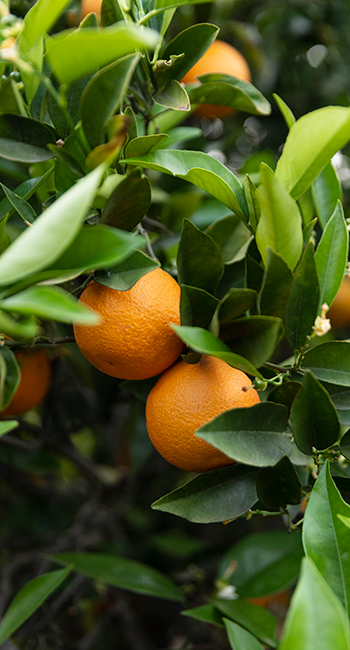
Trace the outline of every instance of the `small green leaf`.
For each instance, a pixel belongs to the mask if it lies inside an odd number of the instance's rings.
[[[344,455],[347,460],[350,460],[350,430],[348,430],[344,435],[341,440],[340,445],[340,447],[342,455]],[[350,517],[350,512],[349,515]]]
[[[12,191],[0,182],[0,184],[7,198],[11,204],[24,221],[31,223],[35,220],[37,216],[32,206],[22,198],[17,195]]]
[[[319,223],[324,229],[328,221],[333,214],[338,201],[342,202],[342,191],[341,184],[331,162],[329,162],[323,170],[313,182],[312,187],[313,198]]]
[[[256,637],[239,625],[228,619],[224,618],[223,620],[224,622],[230,644],[232,650],[263,650],[262,645],[257,641]]]
[[[20,367],[14,354],[8,347],[5,346],[0,348],[1,363],[0,364],[0,411],[5,410],[9,404],[19,385],[21,377]]]
[[[286,406],[289,414],[292,407],[292,405],[302,386],[301,382],[293,381],[287,381],[279,386],[275,386],[268,395],[267,400],[278,404],[282,404]]]
[[[271,247],[287,264],[293,271],[300,258],[303,249],[302,222],[298,206],[281,184],[278,178],[266,164],[260,164],[261,184],[255,193],[261,209],[261,215],[256,232],[256,242],[265,264],[267,260],[267,248]]]
[[[63,569],[43,574],[26,583],[11,602],[1,621],[0,628],[0,644],[2,644],[23,624],[62,583],[69,575],[72,567],[69,566]]]
[[[253,182],[248,174],[246,174],[243,185],[244,189],[244,192],[248,208],[248,221],[254,232],[256,231],[257,225],[259,221],[261,214],[259,203],[256,197],[256,188]]]
[[[47,144],[55,144],[55,139],[50,129],[40,122],[31,118],[20,115],[8,114],[2,114],[0,117],[0,154],[3,158],[14,161],[29,163],[34,163],[44,161],[53,158],[54,154],[47,149]]]
[[[181,324],[185,326],[207,328],[210,323],[219,300],[204,290],[196,287],[189,286],[182,284],[181,289],[180,311],[181,315]]]
[[[214,240],[219,248],[223,262],[226,264],[232,263],[238,253],[244,245],[248,244],[251,234],[239,217],[232,215],[227,216],[217,220],[207,228],[205,232]]]
[[[96,273],[93,279],[98,283],[120,291],[127,291],[144,275],[149,272],[154,270],[160,266],[160,263],[147,256],[142,252],[137,250],[132,253],[128,259],[121,263],[112,267],[107,271],[104,270]]]
[[[178,249],[177,259],[178,277],[179,283],[200,288],[206,290],[208,293],[215,294],[218,283],[223,273],[224,267],[219,249],[211,237],[200,230],[189,220],[184,219],[182,231]],[[210,264],[207,263],[210,258]]]
[[[209,472],[198,476],[190,482],[162,497],[152,504],[153,509],[177,515],[196,523],[208,523],[221,522],[242,516],[257,500],[255,484],[255,476],[257,469],[237,464]]]
[[[12,420],[8,420],[0,422],[0,436],[2,436],[17,428],[19,424],[18,421]]]
[[[155,75],[160,84],[164,84],[171,79],[181,80],[182,78],[204,54],[214,41],[220,29],[215,25],[207,23],[193,25],[179,33],[166,47],[161,56],[161,60],[167,63],[160,67],[158,62],[155,67]],[[170,59],[172,55],[175,59]],[[183,54],[184,56],[178,56]]]
[[[120,8],[118,0],[103,0],[101,7],[101,25],[104,27],[111,25],[119,21],[123,20],[123,14]]]
[[[292,127],[295,122],[296,121],[293,113],[289,107],[284,101],[284,100],[275,93],[273,93],[273,98],[274,98],[279,109],[285,121],[288,128],[289,129]]]
[[[25,318],[19,321],[13,319],[8,315],[4,312],[0,310],[0,331],[4,334],[9,337],[20,341],[33,339],[39,332],[39,328],[37,323],[35,319],[31,318]]]
[[[220,327],[220,336],[229,348],[236,354],[240,354],[247,358],[255,367],[261,367],[272,355],[280,338],[283,331],[282,321],[278,318],[267,316],[249,316],[236,319]]]
[[[247,289],[231,288],[227,294],[223,297],[217,305],[211,323],[210,331],[216,336],[219,336],[220,328],[221,325],[225,325],[244,313],[252,306],[256,298],[256,292],[251,289]]]
[[[13,78],[9,77],[0,85],[0,114],[6,113],[7,114],[15,114],[26,115],[22,98],[16,83]]]
[[[316,267],[320,284],[320,304],[326,303],[330,306],[337,293],[343,279],[348,257],[349,236],[342,206],[339,200],[334,212],[325,227],[320,241],[317,248],[315,256]]]
[[[313,247],[311,240],[306,246],[302,257],[295,272],[287,306],[286,315],[286,334],[294,350],[298,349],[304,345],[307,337],[312,334],[312,327],[318,312],[320,292]]]
[[[267,99],[252,84],[247,81],[228,74],[215,73],[199,75],[200,85],[189,90],[189,96],[192,104],[203,104],[223,105],[238,110],[258,115],[269,115],[271,112],[271,106]]]
[[[24,182],[15,188],[15,194],[20,197],[27,201],[40,187],[47,179],[51,174],[54,168],[50,168],[43,176],[30,179]],[[15,211],[10,201],[5,197],[0,203],[0,222],[7,216],[11,216]]]
[[[185,610],[181,612],[182,615],[187,616],[196,620],[207,623],[221,627],[224,627],[222,620],[222,617],[218,611],[214,606],[210,604],[203,605],[193,608],[189,610]]]
[[[116,187],[110,196],[100,218],[100,223],[105,223],[122,230],[132,231],[143,218],[146,214],[151,204],[151,192],[150,183],[147,177],[138,173],[131,173],[130,175],[124,176],[122,181]]]
[[[287,425],[287,410],[284,406],[265,402],[246,408],[236,408],[224,412],[208,423],[197,429],[196,435],[221,451],[230,458],[248,465],[261,467],[274,464],[284,456],[291,454],[291,445],[290,438],[285,433]]]
[[[69,0],[58,0],[54,3],[50,0],[38,0],[25,15],[23,28],[20,33],[19,40],[19,47],[27,52],[33,47],[40,38],[49,32],[63,11],[65,7],[69,4]]]
[[[309,369],[317,379],[327,382],[342,386],[350,386],[350,343],[343,341],[329,341],[307,351],[303,358],[302,365],[302,369]]]
[[[301,484],[297,473],[294,466],[286,455],[273,467],[266,467],[260,470],[257,475],[256,480],[257,493],[260,501],[268,508],[275,509],[285,508],[287,504],[296,505],[301,502]]]
[[[268,248],[266,258],[266,268],[261,289],[259,296],[258,302],[261,314],[278,317],[284,320],[285,316],[291,288],[293,280],[293,276],[291,270],[281,256],[276,253],[272,248]]]
[[[45,319],[52,319],[61,322],[84,324],[95,324],[99,322],[100,318],[98,314],[85,306],[67,292],[55,287],[34,286],[26,290],[8,298],[0,302],[0,308],[6,311],[27,315],[33,314]]]
[[[154,95],[153,99],[155,103],[163,107],[179,111],[191,111],[191,106],[190,99],[186,90],[177,80],[173,79],[168,82],[165,88],[159,91]]]
[[[226,617],[232,620],[246,629],[263,643],[270,648],[277,648],[277,643],[274,636],[276,625],[276,619],[269,611],[242,599],[228,601],[216,598],[213,602],[214,606]]]
[[[169,136],[165,133],[159,133],[157,134],[147,135],[136,137],[129,142],[126,148],[125,154],[127,158],[132,158],[136,156],[141,156],[150,152],[157,149],[162,148],[161,145],[168,140]]]

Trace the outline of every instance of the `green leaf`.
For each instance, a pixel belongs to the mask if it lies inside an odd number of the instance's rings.
[[[26,318],[20,321],[17,321],[13,319],[4,312],[0,310],[0,331],[4,334],[9,337],[20,341],[33,339],[39,332],[39,328],[36,321],[31,318]]]
[[[313,449],[320,450],[324,450],[336,443],[340,434],[340,422],[330,397],[326,390],[310,371],[306,371],[301,389],[298,393],[293,404],[291,412],[291,419],[293,431],[296,443],[299,449],[306,455],[312,455]]]
[[[304,245],[308,243],[317,223],[317,218],[315,218],[307,224],[303,229],[303,237]]]
[[[182,144],[187,141],[198,138],[202,136],[202,130],[197,127],[182,126],[177,128],[173,128],[169,130],[168,137],[156,148],[162,149],[169,148],[176,144],[180,143]]]
[[[342,201],[342,188],[333,166],[330,161],[314,181],[312,185],[312,193],[318,219],[322,228],[325,228],[328,221],[333,214],[338,201]]]
[[[211,321],[214,312],[218,303],[218,299],[202,289],[182,284],[181,289],[180,311],[181,315],[181,324],[185,326],[207,328]]]
[[[43,176],[30,179],[24,182],[15,188],[15,194],[25,200],[28,200],[46,180],[51,174],[53,170],[51,167]],[[11,216],[15,211],[9,199],[5,198],[0,202],[0,222],[7,216]]]
[[[223,619],[230,644],[232,650],[263,650],[261,644],[257,641],[256,637],[251,634],[246,630],[232,621],[225,618]]]
[[[134,592],[169,600],[179,601],[183,602],[183,597],[177,588],[168,577],[155,569],[144,564],[124,557],[102,553],[63,553],[55,556],[56,559],[72,565],[74,570],[101,583],[111,585]]]
[[[95,324],[99,322],[100,318],[98,314],[85,306],[67,292],[55,287],[34,286],[26,290],[8,298],[0,302],[0,308],[6,311],[27,315],[33,314],[45,319],[51,319],[62,322],[81,324]]]
[[[87,85],[81,98],[80,111],[83,129],[88,142],[92,149],[105,142],[104,134],[106,122],[114,115],[123,100],[132,76],[139,59],[139,55],[131,54],[116,61],[105,67],[94,75]]]
[[[284,320],[293,279],[292,272],[281,256],[276,253],[272,248],[267,248],[266,259],[266,268],[258,301],[261,315],[262,314],[278,317]]]
[[[344,435],[341,440],[340,444],[340,448],[342,455],[344,455],[349,461],[350,457],[350,430],[348,430]]]
[[[271,112],[271,105],[261,92],[250,83],[244,80],[228,74],[215,73],[203,74],[197,76],[202,84],[189,90],[189,96],[192,104],[206,104],[223,105],[238,110],[258,115],[269,115]]]
[[[274,387],[268,395],[267,400],[278,404],[282,404],[286,406],[289,414],[291,409],[294,401],[302,386],[301,382],[293,381],[288,381],[278,386]]]
[[[41,37],[48,33],[62,13],[65,7],[69,4],[69,0],[58,0],[52,3],[52,0],[38,0],[26,14],[24,20],[24,24],[19,37],[19,47],[27,52],[34,46]]]
[[[166,108],[181,111],[190,111],[191,109],[190,99],[186,90],[177,80],[173,79],[168,82],[165,88],[159,91],[154,95],[153,99],[155,103]]]
[[[350,506],[344,501],[331,476],[329,464],[327,461],[321,471],[314,485],[304,517],[303,530],[303,542],[306,555],[313,561],[325,580],[343,604],[349,615],[350,609],[350,580],[349,531],[339,519],[338,514],[350,518]]]
[[[349,236],[342,206],[339,200],[334,212],[325,227],[320,241],[317,248],[315,256],[316,267],[320,284],[320,304],[326,303],[330,306],[337,293],[343,279],[348,257]]]
[[[240,316],[252,306],[256,298],[256,292],[251,289],[247,289],[231,288],[225,296],[220,301],[217,305],[211,323],[210,331],[216,336],[219,336],[220,326],[228,323],[239,316]]]
[[[350,386],[350,343],[342,341],[329,341],[307,351],[302,360],[302,369],[309,369],[317,379],[338,385],[345,386]]]
[[[26,583],[11,602],[2,619],[0,626],[0,644],[3,644],[43,603],[61,584],[68,576],[71,571],[71,567],[69,566],[63,569],[43,574]]]
[[[2,114],[0,117],[0,154],[3,158],[14,161],[30,163],[34,163],[44,161],[53,158],[54,154],[47,149],[47,144],[55,144],[55,139],[50,129],[40,122],[31,118],[20,115]]]
[[[161,145],[168,140],[169,136],[165,133],[159,133],[157,134],[147,135],[136,137],[130,141],[127,145],[126,149],[125,154],[127,158],[132,158],[136,156],[141,156],[150,152],[157,149],[162,148]]]
[[[111,194],[103,211],[100,220],[101,223],[106,223],[113,227],[128,231],[133,230],[146,214],[151,204],[151,192],[150,183],[148,179],[145,175],[141,175],[137,172],[124,177]]]
[[[102,271],[95,273],[94,280],[100,284],[104,285],[116,290],[123,291],[129,290],[142,276],[149,272],[154,270],[160,266],[160,263],[149,257],[142,252],[137,250],[126,260],[120,264],[112,267],[107,271]]]
[[[291,454],[291,445],[290,438],[285,433],[287,425],[287,410],[284,406],[266,402],[256,404],[248,408],[236,408],[222,413],[211,421],[198,429],[195,434],[229,457],[239,462],[258,467],[268,466],[274,464],[284,456]]]
[[[257,493],[260,501],[269,509],[276,509],[285,508],[287,504],[294,505],[298,505],[301,501],[301,484],[297,473],[294,466],[286,455],[274,466],[261,469],[257,474],[256,481]]]
[[[277,644],[274,635],[276,624],[276,620],[272,614],[267,610],[255,605],[241,599],[230,601],[216,598],[213,602],[214,606],[226,617],[232,620],[246,629],[266,645],[270,648],[276,648]]]
[[[25,115],[26,113],[24,107],[22,98],[18,88],[13,78],[9,77],[0,85],[0,114],[6,113],[9,114],[18,114]]]
[[[299,208],[280,182],[278,176],[263,162],[260,166],[261,184],[255,193],[261,209],[261,215],[256,232],[256,243],[266,266],[267,260],[267,248],[271,247],[287,264],[293,271],[300,258],[303,249],[302,222]]]
[[[206,290],[208,293],[215,294],[218,283],[223,274],[224,267],[220,252],[216,244],[211,237],[200,230],[191,222],[184,218],[182,231],[178,249],[177,259],[178,277],[179,284],[183,284],[200,288]]]
[[[119,21],[123,20],[123,14],[120,8],[118,0],[103,0],[101,7],[101,25],[104,27],[111,25]]]
[[[295,122],[296,121],[293,113],[289,107],[283,100],[281,97],[279,97],[276,93],[272,93],[274,94],[272,95],[275,100],[278,107],[285,121],[288,128],[289,129],[292,127]]]
[[[152,504],[153,509],[174,514],[196,523],[210,523],[227,521],[241,516],[251,508],[257,500],[255,481],[256,469],[238,464],[202,474],[183,486],[162,497]]]
[[[207,228],[205,232],[215,241],[220,250],[221,256],[225,264],[232,263],[240,249],[250,241],[251,234],[239,217],[232,215],[227,216],[217,220]]]
[[[240,354],[247,358],[255,367],[261,367],[272,355],[278,342],[281,337],[282,321],[278,318],[267,316],[250,316],[233,320],[233,321],[221,326],[220,331],[220,336],[234,354]]]
[[[302,568],[301,577],[293,596],[284,629],[280,650],[328,650],[333,647],[342,650],[349,650],[350,646],[349,631],[349,624],[344,610],[334,593],[327,584],[310,558],[304,558]]]
[[[0,364],[0,412],[6,409],[9,404],[19,385],[21,377],[20,367],[14,354],[8,347],[5,346],[0,348],[1,363]]]
[[[329,106],[311,112],[303,116],[292,125],[276,169],[276,175],[278,179],[296,201],[307,189],[320,173],[336,152],[344,146],[350,139],[350,109],[345,107]]]
[[[32,206],[27,202],[1,183],[0,184],[7,198],[11,204],[24,221],[31,223],[35,220],[37,216]]]
[[[0,257],[0,286],[15,282],[48,266],[58,259],[75,237],[87,212],[104,171],[104,167],[99,167],[80,181],[63,195],[36,220],[33,225],[22,233]]]
[[[313,326],[318,312],[319,302],[319,282],[317,274],[313,245],[311,241],[306,246],[302,257],[295,272],[287,306],[286,315],[286,333],[294,351],[304,346],[307,336],[311,335]]]
[[[152,30],[146,29],[123,21],[112,26],[98,30],[91,28],[63,31],[46,41],[47,56],[50,64],[56,76],[60,82],[68,85],[77,79],[104,66],[121,57],[132,54],[139,48],[152,48],[158,41],[158,34]]]
[[[0,422],[0,436],[2,436],[17,428],[19,424],[18,421],[12,420],[8,420]]]
[[[199,327],[193,327],[179,326],[172,324],[171,326],[181,339],[187,345],[192,349],[199,353],[214,356],[224,361],[233,367],[260,378],[264,378],[262,376],[247,359],[237,354],[232,353],[230,348],[208,331]]]
[[[254,232],[256,231],[257,225],[261,215],[260,207],[256,197],[256,188],[253,182],[248,174],[246,174],[243,185],[245,197],[247,202],[249,216],[248,221]]]
[[[221,561],[218,573],[218,578],[224,577],[231,563],[237,564],[235,570],[228,579],[228,583],[235,586],[239,595],[245,598],[254,598],[269,595],[286,589],[295,581],[299,573],[303,551],[300,532],[293,531],[290,535],[287,530],[276,530],[253,533],[245,537],[226,552]]]
[[[181,614],[189,617],[199,621],[215,625],[220,627],[224,627],[221,615],[215,607],[209,603],[210,604],[203,605],[187,610],[182,611]]]
[[[217,36],[219,29],[216,25],[205,23],[193,25],[179,33],[166,47],[161,56],[154,69],[154,73],[159,85],[165,84],[171,79],[181,80],[182,78],[204,54],[212,44]]]
[[[68,137],[61,148],[56,150],[57,159],[55,169],[55,184],[58,192],[63,193],[70,189],[80,178],[82,178],[87,170],[86,163],[86,153],[88,146],[81,126],[78,126]]]
[[[202,152],[194,151],[165,150],[148,153],[142,156],[125,159],[125,163],[136,165],[162,172],[185,180],[204,190],[216,198],[244,220],[247,214],[247,206],[242,186],[233,173],[220,162],[207,154]]]

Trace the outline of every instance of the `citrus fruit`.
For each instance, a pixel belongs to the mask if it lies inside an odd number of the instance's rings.
[[[44,398],[49,389],[51,377],[51,365],[45,349],[33,351],[20,351],[15,354],[21,370],[21,377],[19,385],[11,401],[5,410],[1,411],[1,415],[12,416],[16,416],[27,412],[39,404]]]
[[[159,374],[175,362],[184,347],[183,343],[172,329],[170,323],[180,324],[180,286],[168,273],[158,268],[141,277],[132,288],[126,291],[119,291],[92,281],[82,293],[79,300],[101,314],[101,322],[97,325],[74,326],[74,330],[76,341],[82,353],[96,368],[109,375],[123,379],[145,379]]]
[[[287,609],[289,605],[291,594],[289,590],[286,590],[281,592],[265,596],[251,598],[247,598],[248,602],[252,603],[264,608],[269,608],[273,609],[280,608]]]
[[[346,327],[350,325],[350,279],[347,275],[343,280],[334,300],[327,314],[327,318],[330,319],[332,327],[337,328]]]
[[[261,401],[257,391],[251,387],[252,383],[246,374],[230,366],[223,361],[211,356],[202,356],[200,362],[191,365],[182,360],[167,370],[159,379],[149,394],[146,406],[147,428],[151,441],[161,455],[170,463],[184,470],[200,473],[232,464],[234,461],[195,435],[197,429],[225,411],[237,407],[248,407]]]
[[[80,20],[83,20],[89,13],[93,12],[99,15],[101,11],[101,8],[102,0],[82,0],[81,5],[81,6]]]
[[[217,73],[228,74],[247,81],[251,82],[251,74],[247,62],[239,51],[229,44],[223,41],[215,40],[203,56],[186,74],[181,81],[186,84],[197,81],[197,76],[202,74]],[[229,107],[209,104],[204,104],[197,107],[196,112],[200,116],[210,118],[218,117],[221,118],[234,113],[235,111]]]

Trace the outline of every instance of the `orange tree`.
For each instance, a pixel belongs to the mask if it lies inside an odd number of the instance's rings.
[[[179,126],[198,105],[214,105],[266,117],[271,112],[270,102],[249,82],[227,73],[209,71],[187,86],[179,82],[217,39],[218,28],[209,22],[192,25],[162,44],[176,8],[187,0],[121,1],[103,0],[99,27],[96,15],[90,13],[76,29],[51,32],[68,4],[67,0],[38,0],[22,19],[10,13],[6,2],[0,3],[0,153],[4,195],[0,205],[0,350],[1,410],[5,415],[21,384],[20,356],[25,348],[45,348],[52,355],[56,375],[42,415],[34,411],[23,418],[1,418],[3,476],[26,492],[53,505],[40,510],[43,518],[57,508],[63,516],[57,541],[41,533],[42,520],[32,509],[33,528],[28,527],[38,550],[13,558],[2,555],[4,582],[0,644],[12,636],[14,647],[99,647],[111,647],[107,632],[99,638],[98,614],[104,609],[123,616],[132,647],[149,647],[121,596],[108,595],[107,586],[183,604],[186,617],[226,630],[228,638],[217,643],[238,650],[257,650],[262,647],[299,650],[349,650],[350,538],[349,474],[350,341],[333,339],[326,313],[343,281],[348,261],[348,227],[342,207],[340,186],[330,159],[350,140],[350,107],[329,105],[296,119],[281,97],[274,97],[289,131],[276,167],[263,161],[253,175],[238,176],[220,161],[198,149],[198,126]],[[171,570],[164,561],[160,570],[138,560],[143,552],[122,554],[124,533],[115,533],[115,500],[124,502],[124,523],[138,515],[128,511],[135,480],[126,482],[102,449],[107,434],[101,425],[92,452],[88,422],[116,388],[100,375],[99,403],[94,403],[90,367],[75,347],[71,324],[80,336],[82,352],[104,371],[115,354],[114,337],[132,363],[140,348],[139,366],[146,366],[160,336],[158,329],[145,359],[143,329],[158,328],[158,319],[146,319],[149,289],[118,322],[118,301],[123,291],[129,300],[161,265],[180,287],[180,324],[165,322],[167,341],[176,333],[176,354],[185,348],[182,360],[158,381],[159,358],[140,380],[118,381],[119,405],[132,403],[127,416],[136,441],[133,451],[136,466],[149,453],[142,406],[152,390],[148,411],[152,420],[158,416],[156,395],[163,392],[168,373],[180,375],[185,363],[194,369],[164,390],[177,409],[170,412],[167,401],[156,430],[164,445],[175,445],[186,403],[186,417],[199,407],[186,402],[200,368],[225,367],[224,378],[206,382],[205,401],[218,400],[214,386],[225,392],[225,382],[239,382],[239,400],[223,400],[192,433],[187,454],[201,454],[200,440],[227,466],[184,479],[170,473],[165,462],[152,510],[179,517],[196,524],[234,523],[243,529],[243,539],[223,555],[215,583],[193,602],[191,582],[201,581],[190,572],[169,577]],[[80,646],[68,624],[62,632],[54,619],[67,602],[72,615],[88,601],[87,640]],[[257,603],[296,584],[283,630],[276,638],[276,618]],[[286,526],[244,536],[246,521],[272,516]],[[92,578],[102,601],[90,595],[77,604],[73,597],[85,578]],[[70,477],[71,466],[57,466],[57,456],[81,469],[88,491]],[[178,532],[167,543],[182,549],[195,541]],[[158,311],[167,301],[167,288],[161,280],[155,293]],[[25,565],[17,594],[11,601],[13,572]],[[30,628],[31,616],[45,600],[47,608]],[[72,522],[68,509],[75,500],[81,507]],[[76,299],[84,291],[95,294],[92,302]],[[242,381],[231,380],[230,366],[241,373]],[[154,548],[164,548],[168,539],[159,535]],[[195,148],[183,150],[182,143],[193,139]],[[138,538],[147,528],[147,515],[139,527]],[[162,497],[159,486],[174,490]],[[166,174],[174,185],[161,185]],[[107,308],[98,303],[108,294]]]

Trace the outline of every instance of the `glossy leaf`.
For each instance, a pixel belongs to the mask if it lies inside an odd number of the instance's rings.
[[[154,95],[153,99],[155,103],[166,108],[181,111],[190,111],[191,107],[190,100],[187,92],[183,86],[176,80],[172,78],[165,87],[165,88],[159,91]]]
[[[3,158],[14,161],[30,163],[34,163],[44,161],[53,158],[54,154],[46,148],[48,144],[55,144],[55,139],[51,131],[45,125],[38,121],[31,118],[20,115],[6,114],[0,115],[0,154]]]
[[[197,127],[181,126],[179,127],[170,129],[167,138],[162,142],[158,148],[162,149],[167,148],[173,147],[174,144],[183,143],[187,141],[195,139],[202,136],[202,130]]]
[[[133,230],[146,214],[151,203],[151,193],[150,182],[146,176],[133,173],[124,177],[111,194],[103,211],[99,222],[108,224],[113,227],[128,231]]]
[[[224,267],[219,249],[214,241],[206,234],[200,230],[189,220],[184,220],[179,244],[177,257],[178,279],[179,283],[200,288],[206,290],[208,293],[215,294],[218,283],[223,273]]]
[[[23,28],[21,31],[19,39],[19,47],[23,50],[27,51],[36,44],[39,39],[47,33],[48,33],[63,11],[65,7],[69,4],[69,0],[57,0],[53,4],[51,0],[38,0],[25,15]]]
[[[23,232],[2,255],[0,259],[0,285],[6,285],[44,268],[55,262],[73,240],[77,233],[89,207],[103,172],[103,168],[100,167],[80,181],[72,188],[62,196],[36,220],[34,224]]]
[[[145,30],[135,25],[123,22],[98,30],[91,28],[64,31],[46,40],[47,57],[56,76],[60,82],[69,85],[75,80],[106,65],[119,58],[135,52],[139,48],[150,48],[157,44],[158,34],[151,30]]]
[[[100,284],[104,285],[116,290],[123,291],[129,290],[143,275],[159,267],[160,263],[147,256],[143,252],[136,250],[126,260],[118,265],[113,266],[107,271],[102,271],[95,273],[94,280]]]
[[[257,474],[256,481],[257,493],[260,501],[269,509],[276,509],[285,508],[287,504],[294,505],[298,505],[301,501],[301,484],[295,468],[286,455],[274,466],[261,469]]]
[[[181,614],[202,622],[212,624],[220,627],[224,627],[222,617],[219,612],[212,604],[208,603],[209,604],[199,606],[191,609],[182,611]]]
[[[240,249],[250,240],[251,234],[250,232],[242,222],[240,218],[234,215],[229,215],[217,220],[207,228],[205,232],[214,240],[219,248],[224,264],[232,263]]]
[[[247,214],[246,202],[242,186],[232,172],[225,167],[222,163],[205,153],[194,151],[165,150],[148,153],[143,156],[125,159],[126,163],[140,166],[158,171],[184,179],[211,194],[244,220]]]
[[[254,598],[264,596],[284,590],[290,586],[297,578],[303,553],[300,533],[295,531],[290,534],[286,529],[253,533],[245,537],[226,552],[221,561],[218,574],[219,578],[223,576],[232,562],[237,563],[236,569],[228,579],[228,583],[234,585],[239,595],[245,598]]]
[[[4,346],[0,350],[1,361],[0,366],[0,411],[5,410],[11,400],[19,385],[21,377],[21,371],[15,355],[8,347]]]
[[[241,599],[230,601],[218,598],[213,601],[214,606],[226,617],[245,628],[262,642],[270,648],[277,648],[277,643],[274,634],[276,626],[276,620],[272,614],[267,610]]]
[[[87,85],[81,98],[80,111],[84,133],[91,148],[97,147],[99,145],[104,143],[104,131],[106,123],[115,113],[124,97],[134,71],[139,59],[139,55],[131,54],[130,55],[116,61],[105,67],[94,75]]]
[[[281,256],[276,253],[272,248],[268,248],[266,256],[266,268],[260,293],[258,302],[261,314],[278,317],[284,320],[285,316],[291,288],[293,280],[293,276],[291,270]]]
[[[199,75],[200,85],[189,90],[189,96],[192,104],[198,104],[209,103],[215,105],[224,105],[233,109],[259,115],[269,115],[271,112],[271,105],[261,92],[250,83],[244,80],[228,74],[215,73]]]
[[[169,42],[156,65],[154,70],[156,78],[160,84],[164,84],[171,79],[181,80],[182,78],[204,54],[214,41],[219,31],[218,26],[208,23],[193,25],[179,33],[173,40]]]
[[[312,187],[313,198],[319,223],[324,229],[328,221],[333,214],[338,201],[342,202],[342,190],[341,185],[333,166],[330,161],[314,181]]]
[[[0,184],[6,197],[17,212],[24,221],[29,223],[33,223],[37,216],[32,206],[27,202],[1,183]]]
[[[111,585],[134,592],[165,599],[182,602],[183,598],[178,589],[167,576],[152,568],[142,563],[123,557],[101,553],[78,553],[63,553],[55,556],[57,560],[73,565],[74,570],[101,583]]]
[[[306,371],[302,387],[296,397],[291,410],[291,419],[293,431],[296,443],[298,447],[304,454],[309,455],[313,454],[313,449],[320,450],[326,449],[332,445],[338,440],[340,433],[340,422],[329,395],[326,390],[310,371]]]
[[[275,93],[273,93],[273,97],[285,121],[288,128],[289,129],[292,127],[295,122],[296,121],[293,113],[289,107],[283,100],[281,97],[280,97]]]
[[[185,344],[195,351],[204,354],[213,356],[219,358],[232,366],[252,375],[262,378],[262,376],[247,359],[237,354],[232,353],[230,348],[208,331],[199,327],[193,327],[179,326],[172,324],[171,326]]]
[[[27,315],[33,314],[41,318],[48,319],[52,319],[60,322],[64,322],[82,324],[95,324],[99,322],[100,318],[98,314],[85,306],[67,292],[55,287],[34,286],[22,292],[8,298],[0,302],[0,308],[6,311]]]
[[[344,608],[326,582],[310,558],[305,558],[303,561],[301,577],[292,598],[291,604],[285,624],[280,650],[328,650],[333,647],[342,650],[350,650],[349,625]]]
[[[302,368],[311,370],[313,374],[317,379],[342,386],[350,386],[350,343],[343,341],[329,341],[307,351],[303,358],[302,364]]]
[[[131,140],[127,145],[126,149],[125,154],[127,158],[131,158],[137,156],[143,155],[152,151],[160,148],[162,144],[168,140],[168,134],[164,133],[157,133],[159,134],[146,135],[137,137]]]
[[[239,625],[225,618],[223,619],[225,626],[230,644],[232,650],[262,650],[261,644],[257,641],[256,637]]]
[[[222,326],[220,330],[220,336],[234,354],[240,354],[247,358],[255,367],[260,367],[270,358],[274,351],[278,341],[281,337],[282,329],[282,323],[280,319],[268,316],[251,316],[237,319]]]
[[[344,501],[331,476],[328,462],[326,462],[321,471],[312,490],[310,499],[304,516],[303,533],[303,541],[305,552],[312,560],[328,584],[343,604],[349,615],[350,609],[350,580],[349,531],[338,516],[350,517],[350,506]]]
[[[291,444],[290,439],[285,433],[287,425],[287,410],[284,406],[265,402],[246,408],[235,408],[224,412],[206,424],[197,429],[196,435],[221,451],[230,458],[246,464],[261,467],[274,464],[285,455],[289,455],[291,451]]]
[[[71,571],[71,567],[69,566],[63,569],[43,574],[26,583],[11,602],[2,619],[0,626],[0,644],[2,644],[24,623],[61,584],[68,576]]]
[[[339,200],[336,206],[335,210],[325,227],[320,241],[317,248],[315,256],[316,267],[319,279],[320,287],[320,304],[326,303],[330,306],[337,293],[343,279],[348,257],[349,236],[342,206]]]
[[[344,435],[341,440],[340,445],[341,452],[345,457],[348,461],[350,458],[350,430],[348,430]]]
[[[303,116],[292,125],[281,156],[277,164],[276,173],[278,179],[295,200],[301,196],[316,178],[337,151],[343,147],[350,139],[350,108],[335,106],[328,106],[311,112]]]
[[[208,328],[218,303],[218,299],[213,296],[204,290],[196,287],[189,286],[182,284],[181,289],[180,311],[181,315],[181,324],[185,326]]]
[[[261,209],[261,215],[256,232],[256,242],[265,265],[267,261],[267,248],[271,247],[287,264],[293,271],[300,258],[303,246],[302,227],[301,216],[297,205],[279,181],[277,177],[268,166],[263,163],[260,165],[261,183],[255,194]]]
[[[113,24],[119,21],[123,20],[123,14],[120,8],[118,0],[103,0],[101,7],[101,25],[105,27]]]
[[[288,339],[295,351],[304,345],[307,337],[312,334],[312,327],[318,312],[320,292],[312,241],[306,246],[302,257],[295,272],[287,306],[286,315],[286,332]]]
[[[20,197],[27,201],[46,180],[51,174],[53,170],[49,169],[43,176],[30,179],[24,182],[18,186],[15,190],[15,194]],[[8,198],[4,198],[0,203],[0,222],[7,216],[11,216],[15,211],[15,210]]]
[[[220,326],[230,322],[234,319],[240,316],[252,306],[256,298],[256,292],[251,289],[247,289],[231,288],[227,294],[223,297],[217,305],[211,323],[211,331],[215,336],[219,336]]]
[[[301,382],[293,381],[287,381],[280,385],[273,388],[268,395],[267,400],[278,404],[282,404],[286,406],[289,414],[295,399],[299,392],[302,386]]]
[[[256,469],[238,464],[224,468],[212,471],[198,476],[190,482],[162,497],[152,504],[153,509],[177,515],[196,523],[206,523],[221,522],[242,516],[257,500],[255,484],[255,477]]]

